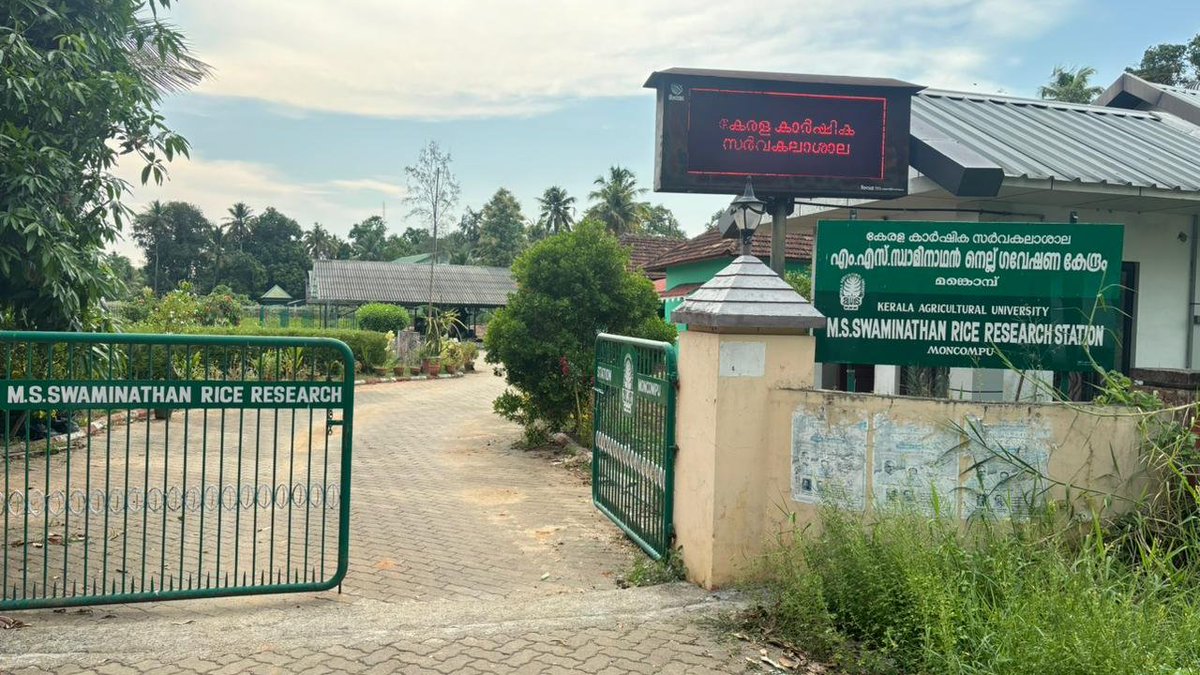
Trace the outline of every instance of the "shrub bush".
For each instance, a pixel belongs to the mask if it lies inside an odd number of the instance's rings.
[[[204,335],[268,336],[330,338],[340,340],[349,346],[357,363],[368,368],[383,366],[388,360],[388,342],[385,334],[371,331],[359,330],[310,329],[302,328],[265,328],[253,325],[245,325],[234,327],[207,327],[194,325],[186,327],[185,334]],[[156,331],[153,326],[141,325],[130,328],[129,332],[152,333]],[[321,362],[331,361],[337,357],[331,352],[327,356],[323,356]],[[320,366],[328,363],[319,364],[318,369],[324,371]]]
[[[600,331],[656,339],[673,339],[674,329],[657,316],[660,302],[649,279],[629,269],[627,250],[598,223],[586,220],[573,231],[543,240],[522,254],[512,266],[518,289],[510,298],[508,306],[495,312],[485,339],[488,363],[501,363],[511,390],[495,402],[496,412],[525,426],[530,437],[568,428],[583,442],[590,402],[595,338]]]
[[[379,303],[374,303],[361,306],[356,312],[356,317],[360,329],[384,333],[391,332],[400,333],[412,324],[412,318],[408,311],[401,307],[395,305]]]

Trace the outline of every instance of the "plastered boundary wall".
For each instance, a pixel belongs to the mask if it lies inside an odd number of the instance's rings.
[[[1118,408],[1074,407],[1063,404],[1015,404],[948,401],[812,390],[813,338],[795,335],[722,335],[690,331],[680,337],[680,379],[675,517],[676,534],[691,580],[711,589],[753,576],[758,559],[771,545],[799,528],[819,526],[819,500],[804,492],[804,479],[847,483],[857,475],[857,507],[871,513],[890,496],[902,500],[909,467],[918,467],[915,484],[938,484],[930,478],[942,477],[944,491],[952,493],[943,503],[960,520],[979,508],[979,495],[992,498],[1006,491],[995,488],[1005,464],[996,458],[988,462],[982,490],[978,471],[969,471],[981,456],[996,456],[978,446],[980,434],[991,445],[1019,449],[1053,481],[1071,486],[1049,484],[1046,499],[1070,499],[1083,509],[1083,489],[1135,497],[1147,486],[1139,459],[1140,437],[1136,420]],[[991,503],[995,515],[1005,518],[1012,499]],[[1006,490],[1021,486],[1015,479],[1008,479]],[[939,457],[951,467],[933,466]],[[756,367],[756,355],[761,355],[761,373]]]

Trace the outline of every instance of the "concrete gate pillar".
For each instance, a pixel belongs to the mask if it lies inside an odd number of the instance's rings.
[[[762,494],[763,474],[778,463],[768,460],[768,418],[770,393],[780,388],[812,388],[814,381],[815,342],[810,329],[824,327],[825,319],[812,304],[755,257],[743,255],[697,290],[671,315],[674,322],[687,324],[689,330],[680,334],[678,361],[680,387],[677,411],[677,444],[674,521],[676,537],[690,580],[709,589],[726,584],[753,562],[750,552],[760,550],[761,539],[767,535],[763,515],[782,496]]]

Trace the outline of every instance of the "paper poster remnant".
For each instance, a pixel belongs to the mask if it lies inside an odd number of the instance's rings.
[[[859,510],[865,508],[867,424],[865,413],[859,420],[846,420],[831,424],[825,407],[815,412],[798,409],[793,416],[792,460],[792,493],[794,501],[811,504],[831,503]]]
[[[961,453],[961,436],[955,430],[929,423],[914,423],[892,419],[887,412],[874,415],[873,499],[876,508],[914,508],[925,514],[934,515],[935,493],[937,506],[936,513],[957,517],[959,465]]]
[[[765,370],[765,343],[757,342],[721,342],[719,349],[719,377],[763,377]]]
[[[964,504],[963,517],[989,517],[1020,520],[1027,518],[1030,507],[1043,503],[1045,484],[1041,477],[1047,475],[1050,446],[1050,430],[1046,422],[1032,418],[1015,422],[982,423],[978,418],[967,418],[965,427],[969,441],[971,468],[963,478]]]

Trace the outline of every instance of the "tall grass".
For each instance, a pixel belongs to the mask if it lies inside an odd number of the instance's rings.
[[[1052,504],[1021,523],[973,521],[968,525],[911,511],[891,511],[870,517],[831,507],[824,510],[820,533],[800,532],[765,558],[766,583],[760,605],[751,618],[764,633],[850,671],[931,673],[1200,673],[1200,500],[1193,484],[1196,473],[1195,435],[1151,401],[1137,399],[1131,411],[1142,415],[1147,470],[1156,477],[1154,490],[1123,515],[1107,521],[1095,513],[1082,518]]]

